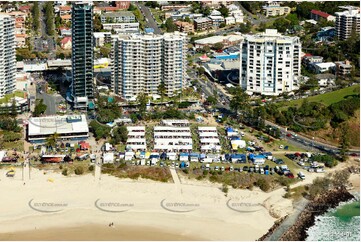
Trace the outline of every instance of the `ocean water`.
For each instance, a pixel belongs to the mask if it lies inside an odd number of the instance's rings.
[[[307,232],[308,238],[307,236],[306,241],[360,241],[360,194],[354,194],[357,199],[350,201],[342,203],[337,207],[328,211],[324,214],[316,217],[315,225],[309,228]]]

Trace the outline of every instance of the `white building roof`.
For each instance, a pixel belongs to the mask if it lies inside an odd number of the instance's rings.
[[[28,133],[29,136],[40,135],[48,135],[56,133],[61,134],[76,133],[80,133],[89,132],[87,121],[85,115],[68,115],[64,116],[57,116],[39,117],[35,117],[29,118]]]
[[[204,126],[199,126],[198,129],[200,131],[217,131],[217,128],[213,126],[209,126],[203,127]]]

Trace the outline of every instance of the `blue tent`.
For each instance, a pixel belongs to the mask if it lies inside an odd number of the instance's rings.
[[[181,168],[185,168],[186,166],[185,162],[183,162],[185,161],[181,162],[180,167]]]
[[[228,132],[234,132],[233,128],[231,127],[227,127],[226,130]]]

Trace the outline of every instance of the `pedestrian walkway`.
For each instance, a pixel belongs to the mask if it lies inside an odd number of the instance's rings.
[[[309,202],[307,199],[303,198],[295,204],[294,208],[294,212],[285,219],[273,232],[273,233],[268,236],[263,240],[266,241],[279,241],[282,235],[288,230],[292,227],[297,220],[302,211],[303,211],[308,204]]]
[[[181,184],[180,180],[175,168],[173,167],[171,167],[169,168],[172,176],[172,178],[174,182],[176,189],[177,194],[182,193]]]

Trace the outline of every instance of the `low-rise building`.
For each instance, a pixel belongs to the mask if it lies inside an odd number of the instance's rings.
[[[14,97],[12,98],[10,98],[9,102],[1,103],[0,106],[0,114],[8,114],[12,112],[15,105],[15,109],[18,114],[25,112],[28,112],[30,109],[29,100],[28,98]]]
[[[200,18],[194,19],[194,29],[197,31],[203,31],[208,30],[212,28],[212,20],[210,18],[204,17],[202,18]]]
[[[113,30],[117,33],[139,33],[139,23],[137,22],[133,22],[135,23],[109,23],[103,24],[103,28],[106,30],[110,31]]]
[[[332,72],[334,71],[336,66],[335,63],[331,62],[324,62],[322,63],[313,63],[311,64],[312,68],[315,72],[315,73],[320,74],[318,73]]]
[[[59,6],[59,14],[60,16],[71,15],[72,10],[71,6]]]
[[[61,18],[61,20],[65,22],[65,23],[70,22],[71,22],[72,18],[71,15],[62,15]]]
[[[290,7],[286,6],[279,6],[281,5],[277,2],[275,2],[269,1],[267,5],[263,6],[263,10],[266,16],[267,17],[274,16],[278,16],[290,13]]]
[[[189,127],[182,127],[162,126],[154,126],[154,150],[161,151],[159,150],[168,151],[186,151],[188,152],[192,150],[192,146],[193,144],[191,132]]]
[[[111,43],[111,32],[94,32],[93,34],[95,46],[98,47],[100,47],[107,43]]]
[[[317,21],[321,20],[319,19],[324,19],[328,21],[335,21],[336,19],[336,17],[327,13],[317,10],[313,10],[315,9],[311,10],[311,19],[313,19]]]
[[[119,12],[108,12],[101,15],[101,20],[102,24],[107,23],[131,23],[136,22],[136,19],[134,14],[130,11],[121,11]]]
[[[140,151],[138,150],[145,151],[146,149],[146,145],[145,130],[145,126],[127,126],[128,133],[128,137],[126,145],[126,149],[128,150],[130,149],[134,151]]]
[[[196,40],[195,43],[195,47],[198,48],[202,48],[205,46],[211,46],[217,43],[223,43],[225,47],[232,46],[239,44],[243,39],[242,35],[240,34],[230,34],[232,35],[222,36],[213,36],[201,39]]]
[[[207,152],[211,151],[215,152],[219,152],[221,149],[220,141],[218,136],[217,129],[216,127],[198,127],[198,132],[200,140],[200,150],[203,152]]]
[[[351,61],[346,60],[344,61],[335,62],[336,68],[336,75],[339,76],[343,76],[350,75],[352,70],[352,66],[350,62]]]
[[[175,24],[177,27],[178,31],[186,33],[193,33],[194,31],[194,25],[191,23],[179,21],[176,21]]]
[[[59,28],[61,37],[70,37],[72,35],[71,30],[70,28],[65,27],[61,27]]]
[[[225,23],[225,20],[223,16],[209,16],[210,20],[211,18],[213,28],[219,28],[222,23]]]
[[[318,85],[321,87],[325,87],[335,85],[335,81],[336,79],[335,75],[331,74],[327,74],[329,73],[325,74],[317,74],[315,77],[318,82]]]
[[[244,22],[244,18],[242,10],[235,10],[230,13],[235,19],[235,22],[238,23],[242,23]]]
[[[27,122],[27,138],[29,142],[36,143],[45,143],[47,138],[55,133],[59,135],[59,140],[83,140],[88,138],[89,129],[87,121],[85,115],[67,115],[63,116],[57,116],[35,117],[31,117]]]
[[[66,37],[62,39],[60,43],[61,48],[65,50],[70,50],[72,47],[72,38],[70,37]]]
[[[226,26],[227,25],[231,25],[236,23],[236,21],[234,17],[227,17],[225,18],[224,18]]]

